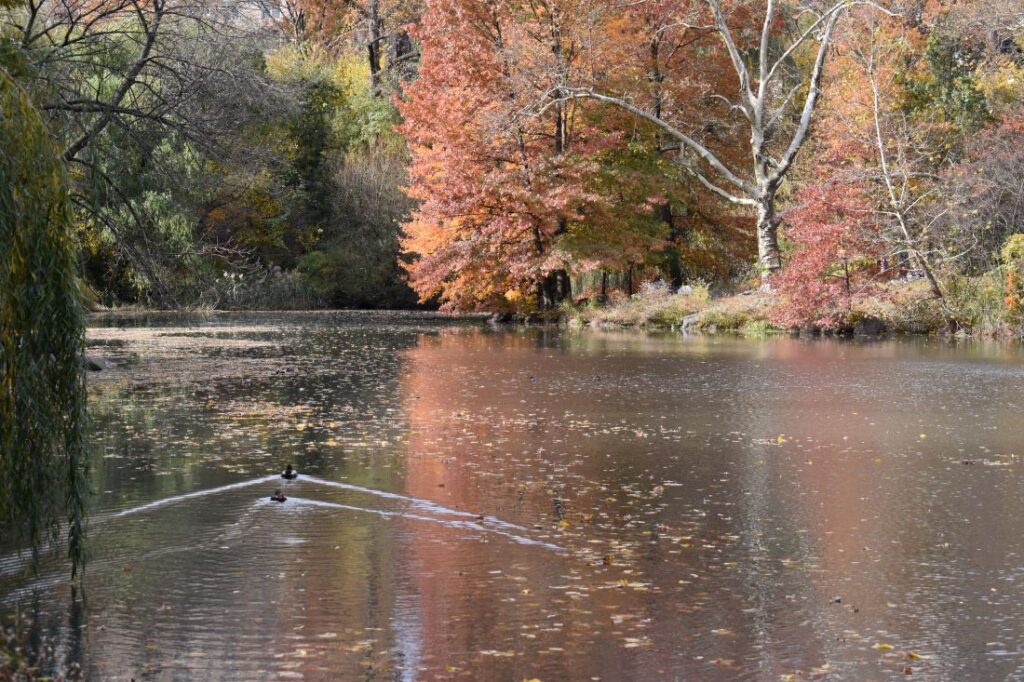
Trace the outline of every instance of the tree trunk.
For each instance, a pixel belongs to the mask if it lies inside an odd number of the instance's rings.
[[[568,272],[564,269],[557,269],[543,276],[538,283],[538,303],[541,309],[548,310],[556,308],[563,302],[571,299],[572,294],[571,287],[571,282]]]
[[[384,31],[383,22],[379,14],[379,0],[372,0],[368,20],[369,37],[367,45],[369,66],[370,70],[372,95],[379,98],[383,93],[382,86],[382,45]]]
[[[931,292],[936,299],[944,300],[944,296],[940,286],[925,256],[912,246],[909,249],[910,256],[917,266],[924,274],[928,282]]]
[[[781,256],[778,244],[778,229],[779,221],[775,211],[775,198],[773,193],[760,197],[757,209],[758,264],[761,272],[762,290],[769,291],[771,287],[770,278],[781,269]]]
[[[388,68],[389,77],[397,91],[401,94],[401,88],[404,82],[411,79],[415,74],[413,60],[415,55],[413,41],[406,30],[397,30],[391,41],[391,50]]]

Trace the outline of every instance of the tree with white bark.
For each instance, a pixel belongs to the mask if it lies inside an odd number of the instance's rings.
[[[780,189],[809,138],[820,96],[822,80],[839,21],[852,7],[868,5],[886,13],[890,10],[867,0],[838,0],[824,4],[806,1],[766,0],[756,45],[743,45],[730,21],[730,8],[720,0],[707,0],[703,12],[692,9],[679,18],[677,24],[717,34],[726,51],[735,74],[736,93],[716,93],[713,97],[726,101],[731,111],[738,112],[749,131],[749,166],[730,163],[701,136],[704,123],[675,119],[633,93],[607,91],[598,74],[590,84],[566,83],[549,93],[553,99],[589,99],[619,108],[652,125],[678,145],[678,163],[694,180],[730,203],[755,210],[758,259],[763,285],[768,288],[770,276],[781,268],[778,200]],[[800,63],[809,54],[813,57],[806,66]]]

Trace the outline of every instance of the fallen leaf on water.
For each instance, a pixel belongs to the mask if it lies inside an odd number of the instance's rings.
[[[632,637],[629,637],[624,640],[623,648],[637,648],[650,645],[650,640],[645,637],[636,638]]]
[[[732,670],[736,670],[740,668],[733,659],[716,658],[709,662],[714,665],[728,669]]]
[[[891,650],[894,648],[891,644],[883,643],[876,643],[872,645],[872,648],[876,650],[887,651]]]

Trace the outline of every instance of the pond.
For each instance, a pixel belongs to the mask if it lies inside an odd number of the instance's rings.
[[[114,360],[114,368],[90,374],[94,492],[84,598],[73,601],[64,563],[52,557],[30,578],[15,553],[0,559],[2,609],[34,612],[63,662],[79,662],[89,679],[654,680],[907,679],[1024,679],[1024,354],[1015,347],[916,339],[867,343],[779,338],[763,340],[531,328],[502,330],[421,315],[325,314],[145,315],[97,318],[89,332],[90,348]],[[286,482],[277,473],[292,462],[301,474]],[[268,499],[278,487],[289,499],[281,505]]]

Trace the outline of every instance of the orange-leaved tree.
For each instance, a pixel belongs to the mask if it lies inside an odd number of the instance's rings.
[[[735,205],[755,209],[758,258],[766,288],[771,275],[780,269],[777,201],[781,187],[808,139],[818,107],[822,79],[839,22],[853,7],[869,5],[882,11],[881,5],[867,0],[832,0],[824,3],[799,0],[704,0],[700,2],[686,0],[627,4],[657,7],[674,18],[671,25],[714,34],[732,70],[724,81],[719,74],[709,74],[725,86],[707,94],[723,103],[748,136],[743,162],[736,163],[723,156],[700,123],[687,114],[685,106],[668,113],[665,99],[648,97],[648,83],[625,84],[614,79],[614,69],[595,69],[588,80],[560,82],[548,92],[552,102],[583,98],[614,106],[659,129],[680,148],[679,165],[708,190]],[[683,78],[701,77],[699,65],[679,75]],[[664,90],[672,81],[659,82],[659,90]]]
[[[575,79],[586,66],[592,27],[580,1],[544,2],[461,0],[439,0],[431,4],[417,31],[423,53],[419,79],[410,85],[400,106],[412,155],[410,192],[420,203],[406,229],[405,247],[416,257],[409,267],[411,283],[424,300],[438,296],[446,306],[464,309],[534,305],[550,308],[571,296],[570,270],[575,260],[567,246],[580,250],[582,259],[602,263],[616,261],[615,255],[599,245],[606,239],[623,259],[640,258],[660,245],[664,236],[652,223],[637,224],[617,219],[629,213],[651,213],[650,198],[656,191],[606,191],[618,182],[607,176],[611,160],[628,158],[631,139],[619,129],[592,115],[593,105],[582,101],[556,102],[538,116],[531,106],[560,82]]]

